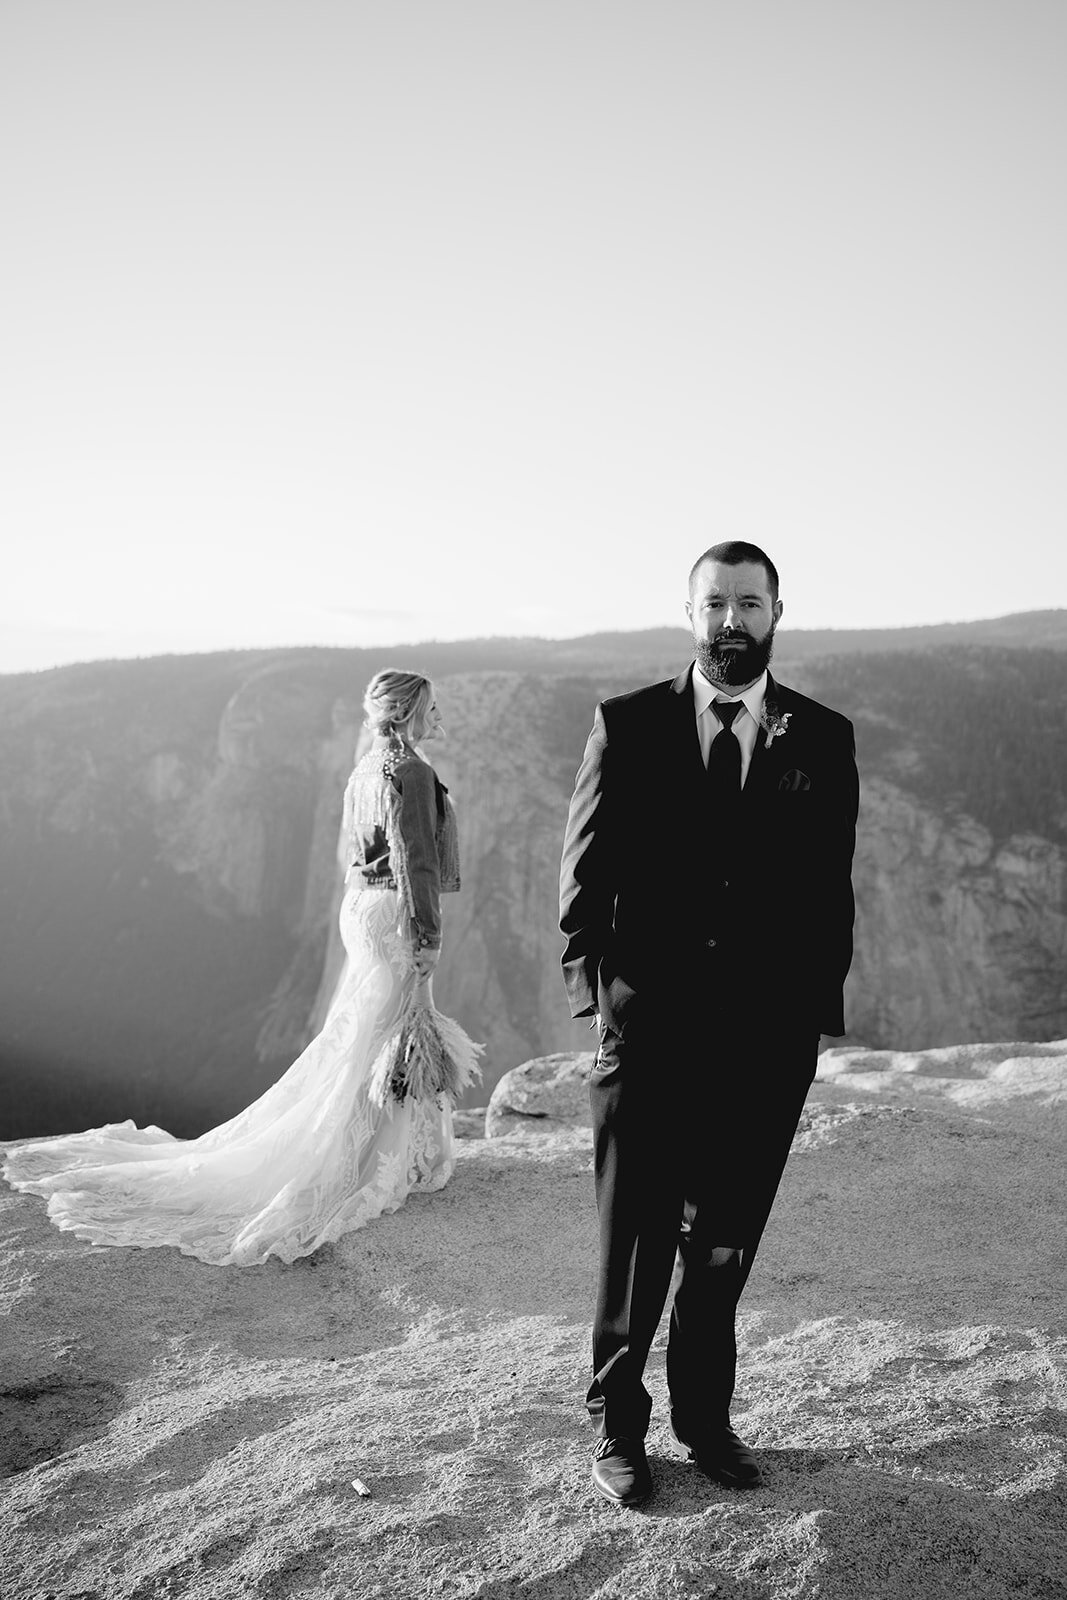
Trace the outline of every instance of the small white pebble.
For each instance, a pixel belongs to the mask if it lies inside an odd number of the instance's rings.
[[[360,1478],[352,1480],[352,1488],[362,1497],[370,1497],[371,1493],[370,1489]]]

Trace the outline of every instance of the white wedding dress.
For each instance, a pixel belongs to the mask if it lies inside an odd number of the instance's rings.
[[[170,1245],[211,1264],[255,1265],[274,1255],[287,1263],[401,1205],[412,1189],[439,1190],[454,1168],[451,1106],[431,1099],[375,1104],[368,1093],[372,1065],[395,1026],[416,979],[410,945],[402,929],[408,918],[396,891],[352,886],[341,903],[340,928],[348,961],[322,1031],[278,1081],[239,1116],[193,1140],[177,1139],[155,1126],[139,1129],[130,1121],[8,1149],[4,1175],[15,1188],[48,1197],[48,1215],[56,1225],[94,1243],[146,1247]]]

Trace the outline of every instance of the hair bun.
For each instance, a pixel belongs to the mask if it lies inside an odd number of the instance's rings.
[[[375,733],[387,736],[392,733],[402,734],[418,714],[428,709],[432,696],[432,683],[426,676],[415,672],[384,668],[373,677],[364,695],[363,705],[367,726]]]

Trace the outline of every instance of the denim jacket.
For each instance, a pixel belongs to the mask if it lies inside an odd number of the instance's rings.
[[[412,941],[417,948],[441,945],[440,894],[460,889],[458,834],[455,815],[447,790],[428,763],[396,747],[369,752],[355,768],[346,787],[344,814],[346,882],[358,876],[366,889],[387,888],[399,892],[410,918]]]

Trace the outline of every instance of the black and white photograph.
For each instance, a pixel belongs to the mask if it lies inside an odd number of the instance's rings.
[[[0,1596],[14,1600],[1067,1600],[1067,8],[1044,0],[7,0],[0,4],[0,530]]]

